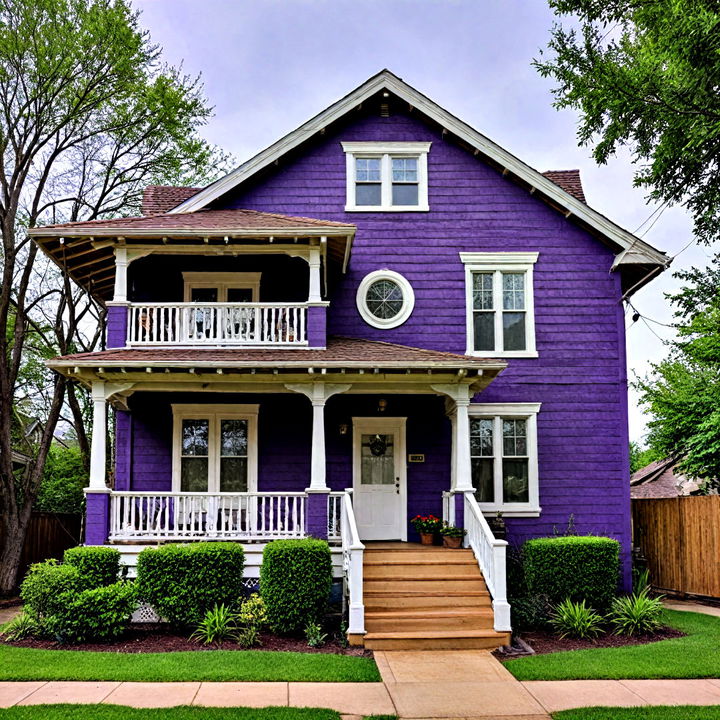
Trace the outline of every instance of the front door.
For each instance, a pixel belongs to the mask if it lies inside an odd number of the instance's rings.
[[[354,453],[353,470],[354,508],[359,534],[362,540],[407,540],[405,441],[405,418],[353,418]]]

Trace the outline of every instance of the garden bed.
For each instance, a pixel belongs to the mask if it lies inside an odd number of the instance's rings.
[[[240,652],[244,650],[237,642],[228,641],[211,645],[206,645],[175,632],[165,624],[132,624],[122,637],[114,641],[105,643],[61,644],[52,639],[30,638],[14,642],[1,641],[6,645],[17,647],[50,650],[74,650],[95,652],[144,653],[223,650]],[[363,648],[353,647],[342,647],[336,639],[329,639],[323,646],[315,648],[308,647],[307,641],[303,638],[283,637],[267,633],[261,633],[261,646],[255,646],[252,650],[267,651],[287,651],[307,653],[319,653],[371,657],[371,652]]]

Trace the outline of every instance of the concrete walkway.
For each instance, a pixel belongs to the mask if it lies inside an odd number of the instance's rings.
[[[0,682],[0,707],[54,703],[103,703],[145,708],[184,705],[229,707],[236,706],[260,707],[271,706],[319,707],[338,710],[345,720],[356,720],[365,715],[396,715],[403,719],[550,720],[549,713],[564,709],[589,706],[694,705],[720,705],[720,680],[637,680],[545,681],[519,682],[487,651],[377,651],[375,656],[383,683],[225,682],[143,683],[115,682]]]
[[[672,610],[694,612],[713,616],[720,617],[720,607],[713,606],[691,601],[671,599],[665,599],[663,602],[664,607]]]

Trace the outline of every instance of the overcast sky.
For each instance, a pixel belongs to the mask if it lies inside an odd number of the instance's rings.
[[[165,60],[203,77],[206,94],[216,113],[204,132],[206,137],[243,161],[287,133],[385,67],[538,170],[580,168],[588,203],[632,232],[639,229],[645,240],[674,256],[691,240],[689,219],[681,209],[667,210],[646,224],[655,207],[646,203],[643,192],[632,188],[633,169],[628,156],[621,156],[598,169],[585,148],[578,148],[575,137],[576,117],[572,111],[558,112],[552,108],[551,82],[541,78],[530,64],[546,44],[554,18],[542,0],[134,0],[153,39],[163,47]],[[663,325],[641,320],[628,328],[629,373],[645,374],[649,363],[661,359],[665,352],[660,338],[670,338],[672,331]],[[642,314],[663,324],[673,318],[663,295],[678,286],[669,270],[634,296],[633,303]],[[706,264],[713,251],[692,244],[673,261],[673,270]],[[630,395],[630,437],[639,441],[646,430],[634,391]]]

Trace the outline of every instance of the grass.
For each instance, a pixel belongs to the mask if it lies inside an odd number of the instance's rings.
[[[340,720],[340,714],[334,710],[309,708],[271,707],[259,709],[253,708],[212,708],[183,706],[174,708],[150,709],[138,709],[115,705],[82,705],[65,704],[61,705],[47,705],[23,706],[0,710],[0,719],[5,720]]]
[[[576,709],[559,712],[552,715],[554,720],[720,720],[720,706],[657,706],[634,708],[600,707]]]
[[[127,653],[32,649],[0,645],[0,681],[64,680],[69,681],[130,681],[149,682],[172,681],[306,681],[345,682],[379,682],[381,678],[374,661],[370,658],[328,654],[247,650],[243,651],[198,651],[155,653]]]
[[[665,610],[664,623],[687,634],[687,636],[647,644],[612,648],[590,649],[530,656],[508,661],[505,666],[518,680],[623,679],[696,678],[720,677],[720,618],[691,612]],[[611,717],[606,715],[588,717]]]

